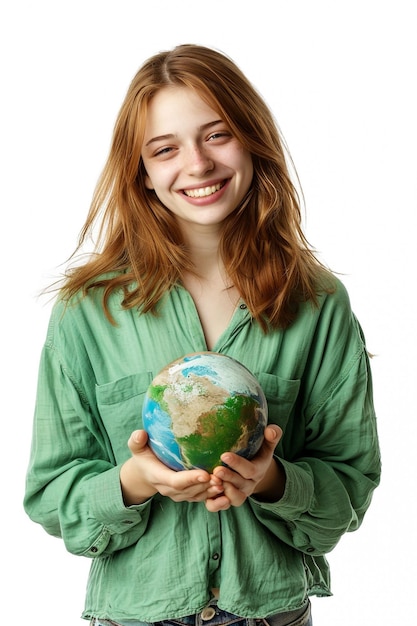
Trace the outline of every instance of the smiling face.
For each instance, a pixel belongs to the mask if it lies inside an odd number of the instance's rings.
[[[175,215],[184,235],[190,235],[196,227],[201,233],[201,228],[217,229],[226,217],[235,210],[246,194],[252,182],[253,170],[251,155],[232,134],[228,126],[210,106],[188,87],[169,87],[161,89],[153,98],[149,107],[142,152],[142,157],[146,172],[146,188],[154,190],[160,201]]]

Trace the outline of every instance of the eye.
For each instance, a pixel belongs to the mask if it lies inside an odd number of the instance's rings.
[[[164,147],[159,149],[154,153],[154,156],[158,156],[168,154],[174,149],[171,147]]]
[[[213,133],[208,137],[208,141],[212,141],[219,140],[232,137],[231,136],[231,134],[229,132],[225,131],[219,131],[215,133]]]

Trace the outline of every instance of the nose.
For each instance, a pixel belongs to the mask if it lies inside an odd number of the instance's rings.
[[[188,147],[185,152],[185,168],[188,174],[195,176],[200,176],[205,174],[205,173],[214,169],[214,163],[205,150],[203,146],[195,144]]]

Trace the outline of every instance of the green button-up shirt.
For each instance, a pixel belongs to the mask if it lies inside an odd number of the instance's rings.
[[[157,316],[122,309],[120,295],[111,296],[111,310],[117,324],[111,325],[102,311],[101,294],[96,292],[65,307],[60,301],[54,307],[41,359],[32,448],[25,500],[26,512],[52,535],[61,536],[70,552],[93,558],[83,616],[153,622],[198,612],[207,604],[211,588],[220,588],[219,607],[244,617],[263,617],[303,606],[309,594],[330,595],[328,566],[325,557],[345,532],[358,529],[379,479],[380,463],[368,359],[363,337],[343,286],[338,282],[335,294],[321,296],[319,308],[305,302],[291,328],[264,334],[242,302],[213,350],[235,357],[256,375],[267,397],[270,422],[278,424],[285,433],[275,452],[286,472],[286,490],[280,502],[264,503],[251,496],[242,506],[210,514],[203,503],[177,503],[158,494],[139,506],[125,507],[119,480],[120,466],[131,456],[126,443],[132,431],[141,427],[141,405],[149,383],[164,365],[185,354],[208,350],[198,315],[190,294],[180,286],[165,295]]]

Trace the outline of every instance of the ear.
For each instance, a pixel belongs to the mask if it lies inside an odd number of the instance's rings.
[[[146,173],[144,181],[145,183],[145,187],[150,190],[153,190],[154,188],[151,180],[149,176]]]

